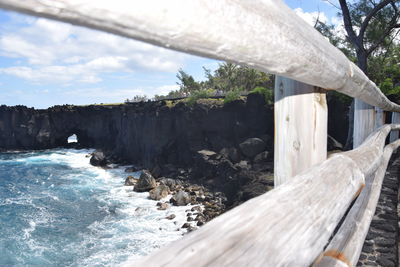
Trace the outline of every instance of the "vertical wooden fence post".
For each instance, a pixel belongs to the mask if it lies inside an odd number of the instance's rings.
[[[385,124],[385,120],[386,114],[383,110],[377,107],[375,107],[375,129],[376,129],[384,125]]]
[[[368,136],[368,135],[374,131],[376,122],[376,113],[374,107],[358,99],[355,99],[354,118],[353,144],[353,148],[357,148]]]
[[[327,112],[326,95],[325,90],[293,80],[284,77],[276,76],[275,83],[275,103],[274,107],[275,117],[274,173],[275,186],[278,186],[292,177],[316,164],[325,160],[327,156]]]
[[[400,113],[394,112],[393,111],[392,116],[391,123],[394,124],[400,124]],[[390,134],[390,142],[393,142],[397,140],[398,138],[399,140],[399,131],[392,131]]]

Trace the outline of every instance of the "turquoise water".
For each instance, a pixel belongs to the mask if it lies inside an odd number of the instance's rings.
[[[122,186],[126,175],[122,168],[107,170],[91,166],[87,154],[92,151],[84,150],[61,149],[24,153],[0,153],[0,266],[117,266],[127,261],[133,262],[138,258],[149,253],[157,248],[181,237],[183,232],[177,230],[184,221],[186,207],[174,207],[166,211],[157,211],[155,201],[147,199],[148,193],[134,193],[131,187]],[[172,213],[177,216],[175,221],[167,221],[164,217]]]

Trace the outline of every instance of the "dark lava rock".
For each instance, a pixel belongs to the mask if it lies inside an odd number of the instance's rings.
[[[177,216],[175,214],[171,214],[166,217],[165,218],[169,220],[171,220],[175,218]]]
[[[124,185],[127,186],[134,186],[138,181],[138,179],[133,177],[134,176],[128,176],[125,181]]]
[[[157,165],[152,169],[151,174],[154,176],[152,177],[159,178],[161,175],[161,171],[162,173],[161,167],[160,169],[159,165]]]
[[[230,148],[225,148],[221,149],[220,154],[227,158],[234,163],[238,163],[241,159],[241,157],[239,152],[236,148],[232,147]]]
[[[139,192],[143,192],[148,191],[156,187],[156,182],[154,178],[150,173],[148,170],[143,170],[143,171],[137,183],[134,187],[134,191]]]
[[[105,154],[101,151],[95,151],[90,159],[90,164],[94,166],[106,166],[107,164],[107,160]]]
[[[171,206],[167,203],[164,203],[160,202],[156,204],[158,205],[157,206],[159,206],[158,209],[159,210],[165,210],[169,208]],[[157,204],[161,204],[159,205]]]
[[[217,155],[217,153],[213,151],[207,150],[201,150],[197,152],[199,153],[199,154],[203,156],[204,159],[212,159],[216,157]]]
[[[125,171],[126,172],[128,173],[140,171],[140,169],[134,166],[133,166],[126,168]]]
[[[262,139],[258,138],[250,138],[245,141],[239,144],[241,151],[244,155],[250,158],[252,158],[265,150],[267,145],[266,144]]]
[[[158,181],[159,183],[167,186],[171,188],[175,188],[175,186],[180,185],[182,185],[182,181],[178,179],[164,178],[165,177],[158,179]]]
[[[254,157],[254,162],[257,163],[267,162],[269,153],[268,151],[263,151],[265,152],[262,152],[258,154]]]
[[[178,206],[184,206],[190,203],[191,199],[188,193],[184,191],[180,190],[172,197],[170,201],[175,205]]]
[[[168,186],[164,185],[160,185],[155,188],[149,191],[149,195],[150,199],[157,200],[159,200],[166,197],[169,194],[170,190]]]
[[[191,226],[190,223],[184,223],[181,228],[189,228]]]
[[[200,212],[202,211],[202,208],[199,206],[195,206],[191,208],[191,211],[195,211]]]

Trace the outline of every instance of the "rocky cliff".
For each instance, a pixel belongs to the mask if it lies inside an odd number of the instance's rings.
[[[22,106],[8,107],[0,106],[0,150],[20,150],[43,149],[67,146],[67,138],[73,134],[77,135],[80,147],[94,148],[102,150],[109,160],[133,164],[150,170],[155,177],[167,177],[184,180],[205,185],[213,191],[220,191],[226,196],[228,205],[236,204],[263,193],[273,187],[273,111],[271,106],[266,105],[264,96],[259,94],[250,94],[247,98],[224,104],[222,100],[214,99],[200,100],[192,106],[179,100],[175,102],[169,101],[145,102],[120,105],[56,106],[45,110],[36,110]],[[343,123],[346,118],[329,121]],[[106,162],[102,159],[91,158],[95,161]],[[330,127],[330,129],[340,129],[340,127]],[[338,117],[344,115],[334,112]],[[337,134],[331,132],[335,138]]]
[[[190,164],[193,152],[205,149],[219,152],[224,147],[237,147],[239,143],[250,137],[259,137],[270,140],[268,142],[271,147],[271,141],[269,137],[273,135],[273,113],[270,108],[266,107],[263,97],[258,94],[252,94],[245,100],[239,100],[223,105],[222,101],[214,100],[205,101],[192,106],[182,103],[171,104],[164,101],[139,103],[112,106],[102,105],[78,106],[58,106],[43,110],[37,110],[21,106],[10,107],[0,106],[0,149],[6,150],[19,149],[43,149],[66,146],[68,136],[76,134],[81,146],[100,149],[122,160],[151,167],[155,164],[167,164],[186,165]]]

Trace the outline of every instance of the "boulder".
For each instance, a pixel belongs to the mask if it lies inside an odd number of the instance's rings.
[[[250,158],[252,158],[258,154],[262,152],[266,149],[266,144],[262,139],[258,138],[250,138],[239,144],[240,149],[242,153],[246,156]]]
[[[197,152],[204,158],[207,159],[212,159],[216,157],[217,155],[217,153],[213,151],[209,150],[201,150]]]
[[[160,184],[166,185],[167,186],[171,188],[173,188],[178,185],[182,185],[182,181],[178,179],[174,179],[162,177],[158,180]]]
[[[150,173],[148,170],[143,170],[138,181],[135,185],[134,187],[134,191],[138,192],[142,192],[149,191],[157,186],[154,178]]]
[[[234,166],[240,170],[249,170],[251,167],[248,163],[247,161],[243,160],[238,163],[234,165]]]
[[[230,161],[234,163],[238,163],[241,159],[239,151],[235,148],[233,147],[229,147],[231,148],[225,148],[221,149],[220,154],[224,156],[224,157],[229,159]]]
[[[107,160],[105,154],[101,151],[94,151],[96,152],[92,153],[92,157],[90,159],[90,164],[94,166],[106,166],[107,164]]]
[[[267,151],[263,151],[265,152],[262,152],[258,154],[254,157],[254,161],[255,163],[259,163],[266,162],[268,159],[269,152]]]
[[[125,181],[124,185],[127,186],[134,186],[138,181],[138,179],[133,177],[134,176],[128,176]]]
[[[191,226],[190,223],[185,223],[180,227],[183,228],[189,228]]]
[[[169,194],[170,190],[168,186],[164,185],[160,185],[149,191],[150,196],[149,194],[150,199],[155,200],[159,200],[166,197]]]
[[[168,203],[160,202],[158,203],[157,204],[158,208],[156,209],[161,210],[165,210],[169,208],[170,206]]]
[[[171,214],[166,217],[165,218],[169,220],[173,220],[176,216],[175,214]]]
[[[191,199],[188,193],[184,191],[180,190],[171,198],[170,202],[177,206],[184,206],[190,203]]]

